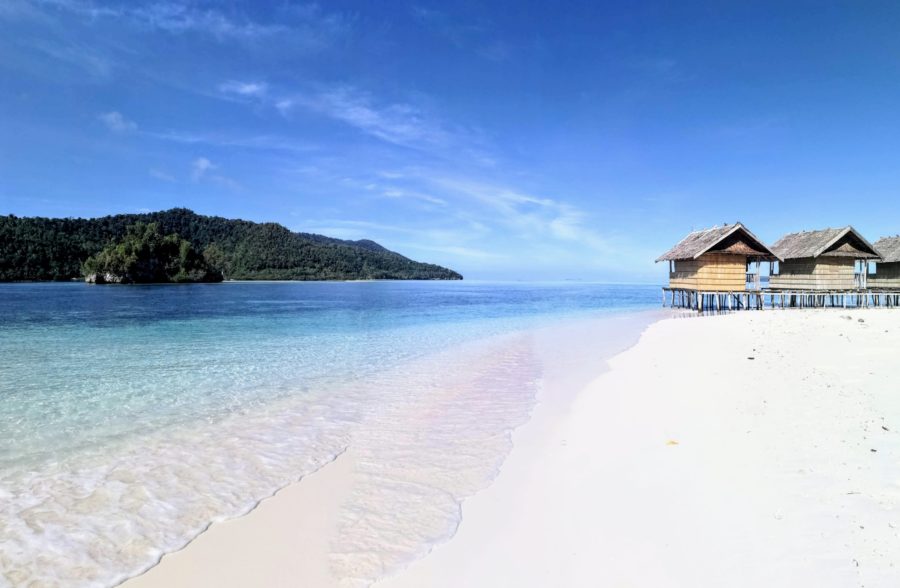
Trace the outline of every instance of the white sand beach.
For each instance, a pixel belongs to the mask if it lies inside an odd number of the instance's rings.
[[[513,433],[514,447],[492,485],[462,503],[462,524],[453,538],[404,570],[375,584],[380,588],[544,586],[682,587],[717,586],[900,586],[900,509],[900,477],[896,465],[900,450],[900,396],[894,371],[900,366],[900,313],[884,310],[856,311],[827,310],[747,312],[721,316],[665,319],[651,325],[633,347],[613,358],[605,370],[602,343],[581,332],[577,353],[559,339],[541,339],[545,381],[532,419]],[[337,461],[267,500],[247,516],[213,526],[183,550],[167,556],[151,571],[124,584],[129,588],[165,586],[350,586],[331,575],[328,555],[336,517],[353,478],[353,449]]]

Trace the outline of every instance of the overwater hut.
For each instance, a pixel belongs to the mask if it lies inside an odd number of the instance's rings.
[[[691,232],[680,242],[656,260],[669,262],[669,288],[673,290],[683,290],[709,293],[726,292],[737,292],[760,289],[759,270],[761,261],[775,261],[778,257],[742,224],[738,223]]]
[[[882,257],[882,261],[877,264],[875,273],[869,274],[867,279],[869,288],[878,289],[890,289],[895,290],[900,289],[900,236],[880,238],[874,245],[875,248]]]
[[[769,284],[770,289],[802,291],[836,291],[861,290],[867,287],[867,262],[881,260],[878,250],[853,228],[848,226],[843,228],[833,228],[795,233],[786,235],[772,245],[772,250],[781,260],[770,277]]]

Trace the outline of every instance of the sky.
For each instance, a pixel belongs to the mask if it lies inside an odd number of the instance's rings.
[[[348,2],[266,2],[3,0],[0,4],[0,215],[82,217],[186,207],[199,213],[280,223],[291,229],[350,239],[370,238],[409,257],[454,268],[468,278],[663,282],[667,268],[653,260],[691,230],[740,220],[769,244],[786,232],[852,224],[871,240],[900,233],[900,8],[896,2]]]

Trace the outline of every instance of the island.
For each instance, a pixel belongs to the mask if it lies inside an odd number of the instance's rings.
[[[191,243],[174,233],[163,237],[157,223],[138,223],[128,228],[125,236],[119,243],[111,244],[86,260],[83,266],[85,281],[89,283],[103,284],[221,282],[223,278],[221,271],[214,267],[194,249]]]
[[[198,214],[183,207],[163,211],[137,214],[124,214],[89,219],[0,216],[0,281],[63,281],[89,278],[106,280],[108,272],[113,280],[124,275],[115,249],[137,237],[130,232],[140,225],[145,232],[153,224],[160,243],[170,238],[171,256],[166,263],[180,261],[182,242],[187,242],[191,250],[185,250],[184,267],[165,269],[166,281],[202,281],[219,274],[226,280],[460,280],[463,275],[442,266],[414,261],[371,240],[344,240],[311,233],[294,232],[277,223],[262,223]],[[154,269],[138,268],[130,275],[144,279],[148,272],[161,279],[156,263]],[[175,239],[179,249],[175,256]]]

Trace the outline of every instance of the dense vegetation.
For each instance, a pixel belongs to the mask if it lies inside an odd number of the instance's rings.
[[[217,282],[223,279],[222,273],[211,267],[189,242],[175,234],[162,236],[157,223],[138,223],[128,228],[124,237],[119,243],[109,245],[96,254],[87,259],[83,265],[83,272],[87,281],[98,283],[124,283]]]
[[[82,278],[84,262],[109,245],[119,243],[126,235],[128,228],[139,223],[155,223],[163,235],[175,234],[188,241],[212,268],[222,273],[226,279],[333,280],[358,279],[462,279],[458,273],[440,266],[416,262],[368,240],[346,241],[313,234],[291,232],[280,224],[254,222],[199,215],[187,209],[174,209],[155,213],[118,215],[92,219],[21,218],[14,216],[0,216],[0,280],[65,280]]]

